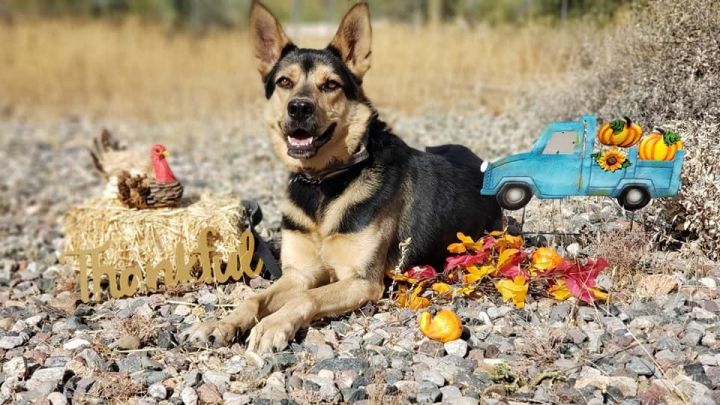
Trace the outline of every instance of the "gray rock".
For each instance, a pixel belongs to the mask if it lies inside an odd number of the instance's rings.
[[[292,353],[286,352],[282,352],[284,353],[279,353],[272,358],[273,370],[284,370],[293,365],[297,363],[298,359],[296,355]]]
[[[441,388],[440,390],[442,394],[442,400],[451,402],[461,397],[462,397],[462,393],[458,387],[454,385],[449,385]]]
[[[197,405],[198,400],[198,396],[196,392],[193,388],[189,387],[185,387],[181,392],[180,397],[184,405]]]
[[[139,382],[144,386],[148,386],[164,380],[168,378],[168,374],[164,371],[143,371],[143,372],[131,374],[131,378]]]
[[[207,383],[215,385],[222,395],[230,381],[230,374],[220,371],[208,370],[203,373],[203,381]]]
[[[448,354],[460,357],[460,358],[464,357],[467,353],[468,345],[466,341],[461,339],[457,339],[446,343],[444,345],[445,350]]]
[[[712,386],[712,382],[708,377],[705,372],[705,368],[699,363],[691,363],[693,364],[688,364],[683,367],[686,375],[690,377],[695,381],[703,385],[708,386]]]
[[[90,342],[84,339],[80,338],[74,338],[63,344],[63,348],[66,350],[74,351],[83,348],[88,347],[90,346]]]
[[[64,375],[64,368],[60,367],[50,368],[40,369],[34,372],[31,377],[26,383],[26,389],[29,391],[33,391],[42,396],[46,395],[55,390],[56,390]]]
[[[140,354],[132,353],[123,358],[117,359],[116,363],[120,372],[128,373],[129,374],[143,369],[142,359]]]
[[[625,368],[632,372],[642,376],[650,376],[654,375],[655,371],[655,367],[652,362],[640,357],[634,356],[630,360],[625,366]]]
[[[356,389],[354,388],[350,388],[342,390],[342,400],[348,404],[352,404],[357,402],[368,398],[368,395],[365,389],[361,388]]]
[[[332,380],[325,378],[317,376],[310,376],[305,380],[304,385],[306,383],[314,388],[317,387],[317,389],[313,389],[319,393],[320,400],[328,402],[335,402],[339,401],[341,397],[340,392]]]
[[[694,346],[698,345],[704,334],[704,332],[697,329],[691,328],[686,330],[685,334],[681,340],[681,343],[688,346]]]
[[[238,394],[227,391],[223,395],[223,402],[227,405],[244,405],[249,404],[253,401],[250,396],[246,394]]]
[[[423,370],[416,374],[416,381],[421,382],[426,381],[430,382],[436,386],[440,387],[444,386],[446,381],[444,376],[438,372],[434,370]]]
[[[320,370],[324,369],[332,371],[355,370],[361,370],[369,367],[369,361],[353,358],[333,358],[324,360],[317,362],[313,368],[312,366],[312,372],[316,373]]]
[[[0,340],[0,348],[7,350],[9,350],[19,346],[23,344],[26,339],[22,336],[3,336]]]
[[[442,397],[442,393],[436,385],[431,382],[427,381],[423,381],[418,384],[417,390],[416,399],[418,403],[431,403],[438,402]]]
[[[9,376],[19,379],[24,379],[27,369],[26,360],[22,356],[18,356],[13,358],[9,360],[4,364],[3,363],[2,371]]]
[[[47,400],[52,404],[50,405],[66,405],[68,402],[66,396],[59,392],[52,392],[47,396]]]
[[[236,374],[241,372],[247,368],[247,364],[244,358],[236,354],[226,361],[224,369],[225,372],[231,374]]]
[[[151,384],[148,388],[148,394],[152,397],[156,399],[161,400],[165,399],[167,396],[167,390],[165,386],[160,382],[155,382],[157,383]]]
[[[403,373],[401,370],[395,369],[387,369],[384,373],[384,379],[386,383],[391,385],[403,379]]]
[[[191,387],[193,387],[197,385],[200,381],[202,377],[200,372],[196,369],[193,369],[188,371],[183,374],[183,379],[185,383],[186,384]]]

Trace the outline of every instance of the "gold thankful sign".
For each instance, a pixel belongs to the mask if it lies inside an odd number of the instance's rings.
[[[108,247],[108,242],[99,247],[66,252],[64,256],[77,257],[79,263],[80,293],[82,302],[90,302],[88,272],[92,273],[94,301],[100,301],[101,282],[105,275],[109,281],[109,292],[111,297],[116,298],[131,296],[137,292],[156,291],[160,273],[163,273],[164,285],[171,288],[192,280],[192,270],[198,262],[202,271],[198,280],[208,284],[227,282],[230,278],[237,282],[244,274],[251,278],[257,277],[263,269],[263,261],[259,259],[255,269],[250,266],[255,249],[254,236],[250,230],[246,230],[241,234],[240,243],[235,251],[229,253],[227,265],[223,271],[221,258],[215,255],[208,243],[208,237],[218,233],[213,227],[207,227],[198,233],[196,250],[191,251],[186,261],[185,247],[182,242],[178,242],[175,247],[174,263],[166,259],[155,264],[147,263],[144,273],[138,264],[119,270],[102,263],[102,255]]]

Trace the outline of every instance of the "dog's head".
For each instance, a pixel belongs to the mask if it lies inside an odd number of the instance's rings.
[[[255,49],[256,62],[265,87],[265,94],[268,101],[266,116],[270,128],[274,148],[279,157],[294,171],[319,171],[333,164],[347,162],[360,146],[367,123],[374,111],[361,90],[362,79],[370,66],[371,27],[368,6],[364,3],[355,4],[345,15],[335,36],[325,49],[306,49],[295,46],[287,37],[278,21],[267,8],[256,1],[252,5],[250,15],[250,27]]]

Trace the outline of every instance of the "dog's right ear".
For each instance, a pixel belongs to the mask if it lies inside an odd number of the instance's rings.
[[[252,39],[254,44],[257,67],[264,80],[276,63],[280,58],[282,51],[291,42],[282,29],[281,25],[272,13],[263,5],[259,1],[253,0],[250,10],[250,27]]]

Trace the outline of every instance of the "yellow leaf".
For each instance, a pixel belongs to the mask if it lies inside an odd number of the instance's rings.
[[[455,297],[459,296],[468,295],[474,292],[475,290],[475,286],[471,285],[467,286],[465,286],[455,290],[453,293],[454,298]]]
[[[497,268],[502,269],[515,255],[519,253],[519,250],[515,249],[505,249],[505,250],[501,252],[498,258]]]
[[[503,234],[502,237],[497,240],[495,246],[497,251],[502,252],[507,249],[519,249],[523,247],[524,242],[521,236],[515,236],[508,234]]]
[[[467,250],[464,244],[462,243],[453,243],[448,246],[447,250],[452,253],[458,254],[465,253]]]
[[[550,287],[548,291],[551,296],[555,299],[561,301],[568,300],[572,295],[567,286],[564,280],[559,280],[557,283]]]
[[[497,282],[496,287],[502,296],[503,300],[506,301],[512,300],[517,309],[524,308],[526,295],[528,290],[528,285],[524,276],[516,276],[513,280],[505,279]]]
[[[590,288],[590,291],[595,298],[602,301],[606,301],[608,299],[609,295],[609,294],[599,289],[600,288],[592,287],[594,288]]]
[[[414,284],[418,282],[418,280],[407,276],[403,274],[399,274],[389,271],[385,273],[387,277],[388,277],[395,281],[402,282],[408,282],[406,283]]]
[[[438,283],[434,283],[431,287],[432,290],[439,294],[444,294],[452,291],[452,287],[449,284],[441,282],[436,282]]]
[[[469,274],[464,275],[463,278],[464,283],[474,283],[478,281],[484,277],[490,274],[496,270],[494,266],[491,265],[487,265],[479,267],[473,265],[467,268]]]

